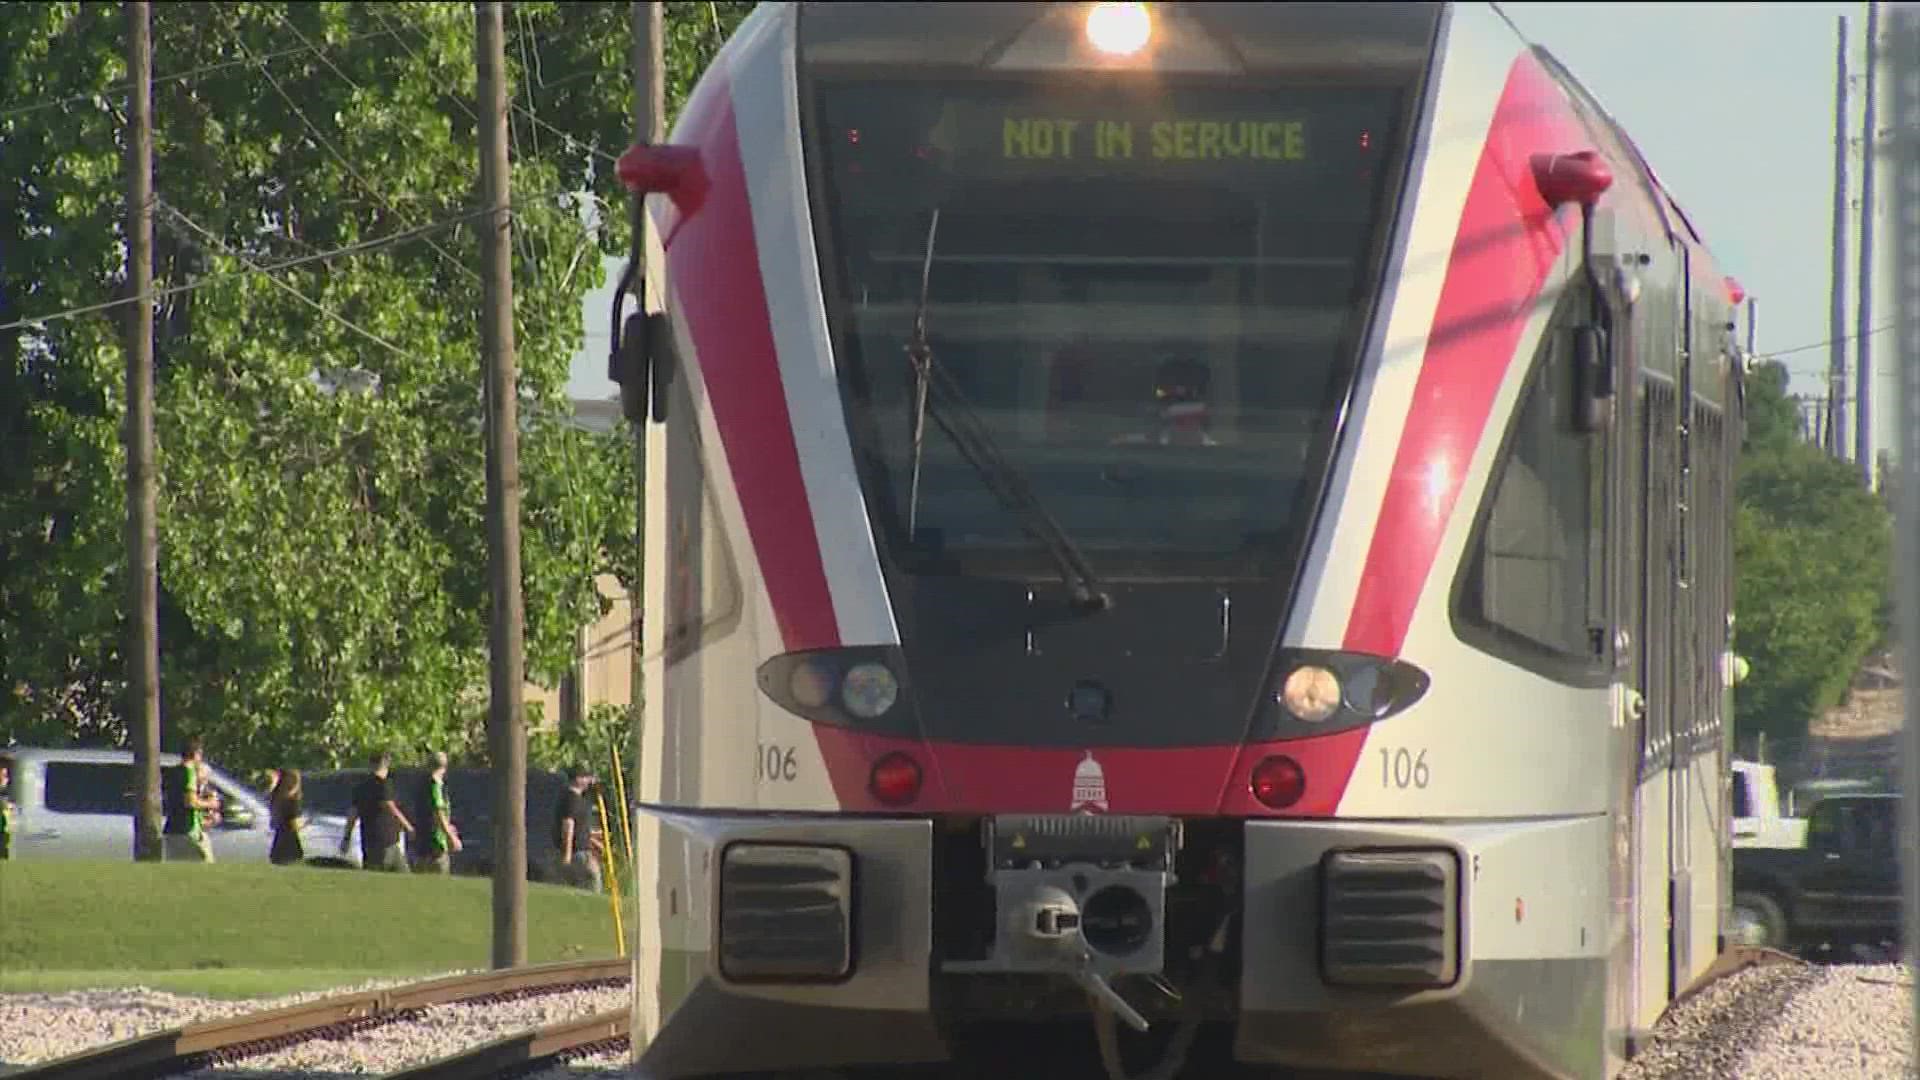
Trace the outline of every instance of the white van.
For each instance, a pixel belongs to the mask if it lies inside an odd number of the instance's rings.
[[[0,753],[13,759],[10,796],[16,808],[11,858],[36,861],[80,859],[130,860],[133,856],[135,801],[134,754],[123,750],[5,747]],[[267,862],[271,841],[270,810],[264,797],[209,762],[205,771],[222,804],[221,821],[207,830],[216,861]],[[336,857],[344,819],[330,816],[309,816],[301,833],[307,856]],[[162,770],[180,766],[179,754],[161,754]]]

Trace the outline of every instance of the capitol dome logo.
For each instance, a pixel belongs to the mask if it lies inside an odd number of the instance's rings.
[[[1106,811],[1108,807],[1107,787],[1103,768],[1094,758],[1091,752],[1087,751],[1075,770],[1071,812],[1094,811]]]

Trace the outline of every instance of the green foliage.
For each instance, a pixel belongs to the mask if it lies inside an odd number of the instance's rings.
[[[157,287],[168,290],[156,318],[163,712],[167,742],[192,729],[239,769],[294,760],[316,768],[356,759],[372,745],[482,746],[489,607],[476,253],[477,161],[471,4],[173,3],[153,7]],[[514,4],[507,26],[513,133],[515,326],[519,357],[527,677],[551,686],[571,662],[574,633],[606,610],[594,576],[633,581],[632,470],[624,431],[598,436],[567,424],[568,360],[583,341],[580,297],[602,284],[601,253],[625,250],[627,213],[610,164],[631,139],[628,4]],[[0,333],[0,688],[0,740],[125,742],[120,710],[124,622],[122,308]],[[123,294],[124,15],[118,6],[58,3],[0,5],[0,321],[98,304]],[[668,4],[670,109],[752,5]],[[263,273],[256,270],[437,224],[418,237]],[[315,372],[372,375],[373,393],[316,382]]]
[[[1786,372],[1780,364],[1761,367],[1748,381],[1748,431],[1737,488],[1738,515],[1735,523],[1736,593],[1736,650],[1751,661],[1751,674],[1735,691],[1737,723],[1743,732],[1790,738],[1800,736],[1819,711],[1836,703],[1865,655],[1883,640],[1888,628],[1892,530],[1885,502],[1860,484],[1856,469],[1794,438],[1794,404],[1785,396]]]
[[[614,764],[614,752],[618,751],[622,769],[630,774],[634,763],[630,759],[634,744],[635,720],[632,708],[600,703],[589,709],[581,724],[529,735],[528,767],[562,770],[578,762],[586,762],[610,787]]]

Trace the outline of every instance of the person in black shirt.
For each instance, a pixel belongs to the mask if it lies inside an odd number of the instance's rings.
[[[601,873],[599,857],[600,835],[593,827],[593,813],[586,792],[594,782],[593,772],[584,764],[576,764],[569,772],[570,783],[562,793],[555,810],[553,840],[559,852],[560,873],[570,883],[598,892],[601,887]]]
[[[360,826],[363,869],[379,871],[405,873],[409,871],[401,839],[402,832],[412,835],[415,828],[396,803],[389,778],[390,756],[382,751],[370,757],[371,775],[355,788],[341,838],[340,851],[345,854],[357,820]]]

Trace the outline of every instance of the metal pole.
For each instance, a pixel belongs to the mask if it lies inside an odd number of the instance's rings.
[[[491,221],[480,230],[484,300],[481,324],[485,357],[487,422],[487,516],[492,604],[490,643],[491,707],[489,721],[491,761],[494,773],[493,967],[503,968],[526,964],[527,945],[526,740],[522,701],[524,677],[523,598],[521,591],[517,398],[513,304],[508,117],[502,4],[496,2],[475,3],[475,43],[481,179]]]
[[[1757,355],[1756,338],[1757,300],[1750,296],[1747,301],[1747,352],[1750,358]]]
[[[1844,459],[1847,452],[1845,404],[1846,393],[1847,235],[1849,227],[1847,162],[1848,150],[1847,19],[1840,15],[1838,22],[1836,70],[1832,223],[1832,248],[1829,385],[1825,448],[1831,455]]]
[[[128,654],[127,721],[134,735],[135,776],[137,788],[134,857],[137,861],[161,861],[160,712],[157,607],[157,512],[155,466],[154,383],[153,216],[150,4],[143,0],[126,4],[131,129],[127,147],[128,287],[132,300],[125,329],[127,404],[125,427],[129,626]]]
[[[1886,42],[1890,77],[1894,164],[1891,207],[1896,243],[1896,360],[1899,383],[1899,424],[1894,466],[1898,469],[1895,589],[1900,626],[1901,667],[1907,678],[1920,672],[1920,11],[1911,3],[1898,3],[1891,8],[1891,28]],[[1903,952],[1910,957],[1914,943],[1920,942],[1920,694],[1905,694],[1901,768],[1901,854],[1905,908]],[[1915,996],[1909,1040],[1920,1039],[1920,996]]]
[[[1874,284],[1877,276],[1874,271],[1875,179],[1877,130],[1877,37],[1879,26],[1879,5],[1869,0],[1867,7],[1864,82],[1864,118],[1862,124],[1863,159],[1861,185],[1861,215],[1858,272],[1858,301],[1856,381],[1855,462],[1869,491],[1875,486],[1875,459],[1872,438],[1871,352]]]

